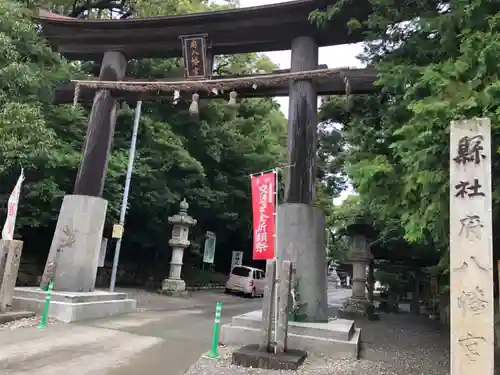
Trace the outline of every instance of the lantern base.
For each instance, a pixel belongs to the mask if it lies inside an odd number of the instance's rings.
[[[188,295],[188,293],[186,290],[186,285],[184,281],[185,280],[177,279],[165,279],[162,283],[162,288],[161,286],[160,294],[162,294],[172,296],[179,296],[184,297]]]
[[[344,319],[348,319],[367,318],[371,320],[378,320],[377,318],[373,319],[375,314],[374,311],[375,310],[373,304],[365,298],[360,298],[350,297],[344,304],[344,305],[339,311],[339,317]]]

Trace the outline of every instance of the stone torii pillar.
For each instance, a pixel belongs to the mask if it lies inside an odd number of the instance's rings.
[[[109,155],[113,139],[117,114],[117,101],[107,89],[97,91],[94,100],[88,123],[83,153],[75,183],[73,195],[66,195],[63,200],[55,232],[42,278],[41,287],[45,288],[51,280],[54,281],[54,291],[87,292],[94,290],[99,254],[107,207],[107,201],[101,198],[108,167]],[[104,54],[99,77],[101,81],[118,81],[123,79],[126,70],[127,60],[121,53],[109,51]]]
[[[278,256],[280,261],[289,259],[295,267],[292,284],[296,287],[299,320],[314,322],[328,322],[327,285],[325,247],[324,213],[314,206],[316,197],[315,185],[316,181],[317,105],[317,94],[314,80],[307,78],[290,82],[288,129],[288,167],[285,172],[285,190],[284,203],[278,207]],[[291,72],[315,70],[318,64],[318,44],[312,37],[300,36],[293,40],[291,48]]]

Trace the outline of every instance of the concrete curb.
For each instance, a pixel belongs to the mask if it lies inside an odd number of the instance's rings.
[[[216,290],[225,289],[225,285],[221,284],[206,284],[208,285],[198,286],[186,286],[186,291],[191,291],[210,290]]]

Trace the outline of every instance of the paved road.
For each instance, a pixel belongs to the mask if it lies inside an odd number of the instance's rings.
[[[194,293],[192,297],[184,299],[165,297],[146,292],[129,290],[132,297],[137,299],[141,311],[123,316],[69,325],[52,325],[45,329],[26,328],[0,332],[0,375],[58,375],[66,372],[72,375],[180,375],[204,353],[210,349],[214,316],[215,302],[223,300],[222,324],[229,323],[232,316],[241,314],[261,308],[262,299],[249,300],[236,296],[228,296],[221,293],[211,292]],[[329,288],[328,295],[330,304],[338,305],[351,294],[350,290]]]
[[[58,375],[66,372],[72,375],[137,375],[141,374],[156,375],[180,375],[204,353],[210,349],[211,337],[213,327],[215,300],[202,306],[194,306],[176,310],[170,309],[138,312],[124,316],[70,325],[54,325],[42,330],[29,328],[0,332],[0,375]],[[224,300],[222,324],[228,323],[232,316],[259,309],[262,303],[262,299],[248,300],[235,296],[219,296]]]
[[[350,289],[338,288],[338,289],[333,286],[333,283],[329,283],[328,287],[329,286],[327,294],[328,296],[328,304],[332,306],[341,307],[344,301],[349,298],[352,294],[352,290]]]

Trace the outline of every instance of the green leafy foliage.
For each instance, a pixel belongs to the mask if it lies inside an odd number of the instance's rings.
[[[375,226],[391,223],[397,224],[415,256],[422,252],[439,252],[443,257],[441,265],[447,265],[449,213],[449,124],[451,120],[476,117],[491,117],[493,126],[492,133],[493,150],[498,152],[500,101],[497,61],[500,54],[498,35],[500,23],[500,3],[483,0],[448,2],[422,0],[402,3],[389,0],[371,0],[372,12],[368,20],[359,20],[367,31],[367,43],[362,57],[364,61],[377,69],[380,94],[353,97],[348,108],[344,98],[332,97],[323,106],[322,113],[324,118],[343,124],[342,132],[347,146],[344,151],[345,171],[363,202],[369,202]],[[499,171],[500,165],[492,154],[494,225],[498,227]],[[336,3],[328,12],[313,15],[319,23],[334,18],[339,6],[351,6],[348,1],[341,4]]]
[[[186,272],[192,267],[198,267],[205,230],[217,233],[216,268],[228,272],[232,250],[244,250],[246,260],[250,259],[251,243],[250,174],[282,165],[286,157],[286,121],[277,103],[270,99],[243,99],[237,108],[228,107],[225,100],[201,101],[199,119],[188,115],[188,102],[182,101],[175,105],[169,101],[143,103],[122,251],[122,263],[137,264],[137,275],[142,272],[161,279],[167,274],[170,255],[168,241],[172,233],[167,217],[178,212],[180,199],[186,198],[190,205],[189,213],[199,221],[189,234],[193,245],[184,260]],[[6,202],[22,166],[26,176],[19,208],[16,235],[25,241],[24,256],[37,256],[42,266],[49,248],[63,195],[71,193],[80,160],[88,116],[88,108],[52,105],[53,90],[56,85],[76,76],[95,75],[98,67],[95,63],[68,63],[51,49],[30,19],[31,12],[19,3],[5,1],[0,4],[0,166],[0,217],[6,216]],[[103,198],[108,199],[108,216],[104,235],[109,236],[112,224],[117,221],[121,204],[133,122],[135,103],[120,103],[114,141]],[[145,79],[158,79],[182,75],[178,59],[145,59],[130,61],[126,74]],[[215,9],[208,1],[133,2],[137,16],[174,14]],[[224,65],[224,74],[239,74],[277,69],[268,59],[257,54],[220,57],[219,66]],[[43,1],[40,5],[66,15],[73,11],[73,1]],[[97,13],[87,11],[86,16],[97,17]],[[104,10],[98,17],[109,17]],[[234,6],[229,2],[223,6]]]

